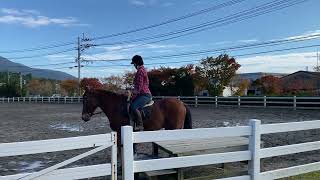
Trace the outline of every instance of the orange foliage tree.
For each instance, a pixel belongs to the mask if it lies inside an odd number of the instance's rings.
[[[83,78],[80,83],[80,87],[84,90],[89,87],[90,88],[94,89],[98,89],[103,88],[103,86],[101,82],[100,83],[99,79],[95,78]]]
[[[280,95],[282,92],[282,86],[281,79],[277,77],[270,75],[269,75],[261,78],[261,82],[263,93],[266,95]]]
[[[78,87],[78,81],[76,80],[63,80],[60,85],[62,89],[65,93],[66,94],[69,96],[74,96],[76,94]]]

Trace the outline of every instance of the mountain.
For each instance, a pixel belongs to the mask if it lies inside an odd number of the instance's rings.
[[[287,75],[289,74],[281,73],[273,73],[261,72],[258,72],[254,73],[242,73],[238,75],[243,79],[247,79],[251,81],[253,81],[259,79],[264,76],[270,75],[281,78],[282,77]]]
[[[22,64],[13,62],[5,58],[0,56],[0,72],[8,72],[6,71],[13,72],[22,72],[22,74],[27,74],[31,73],[33,77],[40,78],[50,79],[59,80],[72,79],[76,79],[75,77],[67,73],[59,71],[52,70],[42,69],[31,68]]]

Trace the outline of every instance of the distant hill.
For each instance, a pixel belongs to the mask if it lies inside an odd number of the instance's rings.
[[[22,72],[22,74],[27,74],[31,73],[33,77],[40,78],[52,79],[56,80],[75,79],[75,77],[67,73],[59,71],[43,69],[31,68],[22,64],[13,62],[5,58],[0,56],[0,72],[7,72],[5,71],[14,72]]]
[[[238,75],[243,79],[247,79],[251,81],[257,80],[258,79],[264,76],[270,75],[281,78],[282,77],[287,75],[289,74],[281,73],[273,73],[261,72],[258,72],[254,73],[242,73]]]

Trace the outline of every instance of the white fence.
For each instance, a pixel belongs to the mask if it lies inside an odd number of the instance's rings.
[[[65,104],[70,103],[81,103],[82,101],[82,97],[15,97],[7,98],[4,97],[0,98],[0,103],[6,103],[21,102],[38,103],[61,103]]]
[[[24,180],[37,178],[38,179],[54,180],[59,179],[59,180],[68,179],[79,179],[95,177],[106,176],[112,175],[112,180],[117,180],[117,146],[116,133],[111,133],[107,134],[96,135],[77,137],[57,139],[44,140],[38,141],[33,141],[10,143],[4,143],[0,144],[0,157],[18,156],[22,155],[43,153],[89,148],[95,148],[87,152],[76,156],[70,159],[50,167],[37,172],[31,173],[27,173],[4,176],[0,176],[0,180],[10,180],[15,179]],[[83,158],[103,150],[110,147],[112,148],[111,163],[88,166],[60,169],[59,168],[63,167],[76,161]]]
[[[133,132],[132,127],[128,126],[122,127],[123,161],[123,175],[125,180],[134,180],[134,173],[159,170],[216,164],[243,161],[249,161],[249,170],[248,175],[226,178],[223,180],[266,180],[282,178],[320,170],[320,162],[313,163],[265,172],[260,172],[260,162],[262,158],[266,158],[304,152],[316,150],[320,149],[320,141],[266,148],[260,149],[261,134],[267,134],[305,130],[316,129],[320,128],[320,120],[289,123],[269,124],[261,125],[261,120],[251,120],[249,126],[214,128],[181,130],[142,132]],[[136,143],[185,140],[206,139],[221,137],[234,137],[236,136],[249,136],[249,149],[244,151],[210,154],[190,156],[165,158],[157,159],[135,161],[133,157],[133,144]]]
[[[182,97],[178,96],[172,98],[177,98],[188,104],[196,107],[205,105],[216,106],[214,107],[223,106],[251,107],[272,107],[295,108],[320,109],[320,97],[298,97],[294,96],[290,97],[268,97],[264,96],[260,97],[254,96],[250,97],[245,96],[241,97],[240,96],[236,97],[207,97],[199,96]],[[64,103],[62,104],[71,103],[82,103],[82,97],[19,97],[5,98],[0,98],[0,103],[24,102],[41,103]],[[154,96],[153,99],[157,100],[166,98],[170,98],[167,96]]]

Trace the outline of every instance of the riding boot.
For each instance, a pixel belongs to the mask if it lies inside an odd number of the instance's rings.
[[[138,109],[134,111],[136,123],[136,127],[138,131],[142,131],[143,129],[143,122],[141,114],[139,110]]]

